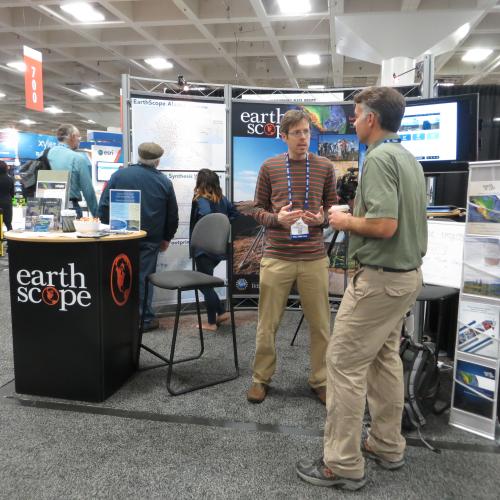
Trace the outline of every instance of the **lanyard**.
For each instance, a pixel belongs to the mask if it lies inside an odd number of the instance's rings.
[[[401,143],[401,138],[389,138],[382,141],[385,143]]]
[[[306,187],[304,203],[304,209],[307,210],[309,209],[309,194],[310,172],[310,164],[309,155],[310,154],[306,153]],[[289,204],[292,204],[292,191],[291,180],[290,161],[288,153],[285,153],[287,178],[288,194]],[[292,209],[290,207],[290,212]]]

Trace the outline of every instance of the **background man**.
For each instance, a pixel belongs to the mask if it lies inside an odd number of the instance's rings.
[[[79,219],[82,215],[82,210],[79,204],[82,192],[86,201],[88,209],[93,217],[97,216],[98,207],[97,201],[92,182],[88,159],[85,158],[82,153],[74,151],[79,147],[81,137],[79,131],[74,125],[68,124],[61,124],[56,132],[58,144],[49,150],[47,157],[52,170],[71,170],[69,199],[70,199]]]
[[[145,278],[150,274],[155,272],[159,253],[167,250],[170,241],[173,237],[178,227],[178,208],[175,193],[171,181],[157,169],[164,151],[157,143],[141,143],[138,148],[138,163],[116,171],[111,177],[101,197],[99,207],[99,214],[102,222],[109,223],[109,189],[116,189],[141,190],[141,228],[147,232],[147,237],[140,241],[140,305],[141,315],[144,314],[144,331],[148,331],[158,328],[160,322],[156,319],[152,308],[153,288],[150,284],[146,309],[142,311],[145,286]]]
[[[292,285],[296,281],[304,314],[309,324],[310,333],[311,373],[309,379],[310,386],[324,405],[326,396],[325,353],[329,337],[330,313],[328,294],[328,259],[325,255],[322,227],[325,222],[324,210],[336,202],[335,178],[333,166],[329,160],[309,152],[311,122],[308,114],[301,110],[289,110],[284,116],[280,125],[281,136],[288,146],[288,152],[266,160],[259,171],[254,201],[255,209],[254,216],[258,222],[266,227],[266,244],[260,267],[259,303],[255,358],[253,366],[253,382],[247,394],[248,402],[259,403],[264,400],[276,366],[275,336],[285,308]]]
[[[405,103],[403,96],[394,89],[385,87],[363,89],[355,98],[355,126],[359,141],[369,145],[354,205],[354,216],[332,210],[328,211],[330,226],[343,231],[351,231],[349,255],[358,260],[361,267],[348,286],[339,309],[327,353],[327,418],[325,428],[323,458],[316,461],[304,460],[297,463],[297,473],[304,480],[320,486],[336,486],[353,490],[361,488],[366,483],[363,454],[386,469],[394,470],[404,465],[405,441],[401,434],[401,422],[404,399],[403,372],[399,351],[400,335],[405,314],[412,307],[421,288],[422,278],[420,268],[427,245],[426,190],[422,167],[401,144],[397,133],[404,113]],[[367,398],[372,422],[368,438],[361,444],[362,422]]]

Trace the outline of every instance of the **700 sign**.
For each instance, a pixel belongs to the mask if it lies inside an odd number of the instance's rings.
[[[26,66],[25,77],[25,90],[26,108],[38,111],[43,111],[43,90],[42,67],[42,53],[24,45],[24,61]]]

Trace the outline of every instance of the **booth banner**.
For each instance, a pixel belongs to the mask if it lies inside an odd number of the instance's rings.
[[[17,158],[18,154],[18,150],[19,134],[16,129],[10,128],[0,129],[0,159],[12,159]]]
[[[122,148],[117,146],[101,145],[91,145],[91,157],[92,165],[95,166],[98,161],[111,162],[123,162],[123,157]]]
[[[87,140],[97,145],[106,145],[118,147],[122,148],[123,142],[123,137],[122,133],[105,131],[87,130]]]
[[[192,261],[189,255],[189,226],[192,200],[198,172],[190,171],[171,171],[162,173],[171,180],[174,188],[178,205],[179,213],[179,224],[178,229],[166,252],[160,253],[157,266],[157,272],[169,270],[192,270]],[[153,303],[154,306],[161,306],[171,304],[175,304],[177,301],[176,291],[172,291],[155,288]],[[214,274],[222,279],[226,279],[226,261],[222,261],[215,269]],[[217,172],[222,190],[225,195],[226,175],[224,171]],[[192,302],[195,300],[193,291],[183,292],[183,303]],[[225,289],[218,290],[219,296],[224,297]],[[203,301],[203,296],[201,295],[199,300]]]
[[[137,161],[137,148],[143,142],[154,142],[158,144],[165,150],[160,162],[159,169],[164,170],[193,170],[197,171],[202,168],[208,168],[212,170],[226,170],[226,111],[224,102],[194,101],[177,100],[169,98],[131,97],[132,121],[132,154],[133,162]]]
[[[350,104],[318,105],[273,104],[237,101],[232,103],[232,125],[233,199],[237,208],[244,215],[233,223],[233,293],[237,295],[257,295],[259,286],[259,267],[265,242],[265,230],[251,217],[256,181],[260,167],[267,158],[286,152],[287,147],[280,137],[279,123],[286,112],[291,109],[302,109],[308,113],[313,124],[311,138],[310,151],[328,158],[332,161],[337,179],[347,174],[351,168],[357,169],[360,161],[360,149],[354,126],[354,106]],[[332,266],[330,274],[330,293],[339,293],[343,291],[343,271]],[[329,246],[327,234],[331,238],[332,231],[325,231],[325,246]]]
[[[55,136],[49,135],[29,133],[20,132],[18,138],[18,155],[21,162],[36,158],[41,155],[46,148],[50,148],[56,145],[58,142]]]
[[[42,112],[44,111],[43,94],[42,58],[42,53],[27,46],[23,46],[24,62],[26,66],[25,75],[25,88],[26,108]]]

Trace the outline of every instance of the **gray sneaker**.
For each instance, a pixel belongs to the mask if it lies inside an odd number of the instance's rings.
[[[301,479],[313,485],[327,487],[335,487],[346,490],[354,491],[363,487],[367,483],[366,475],[359,479],[354,479],[337,476],[325,465],[323,459],[321,458],[317,460],[304,459],[296,463],[296,473]]]
[[[405,460],[404,458],[400,460],[396,461],[391,461],[387,460],[373,452],[367,445],[366,439],[361,442],[361,450],[364,456],[365,457],[375,461],[378,465],[387,470],[395,470],[399,469],[405,465]]]

